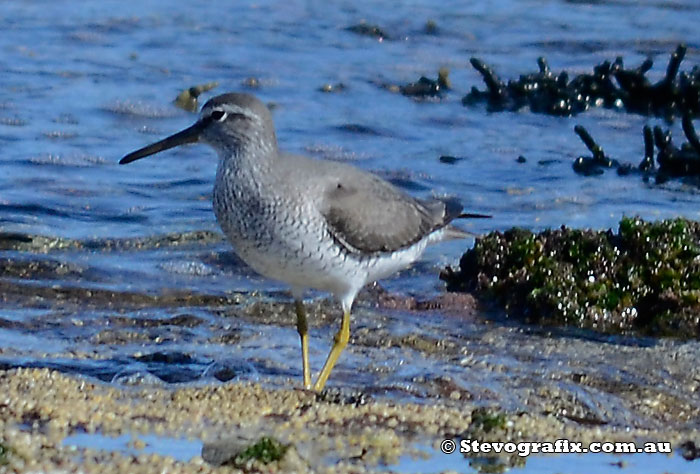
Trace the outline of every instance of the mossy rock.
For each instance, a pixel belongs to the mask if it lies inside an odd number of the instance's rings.
[[[13,448],[6,444],[0,441],[0,472],[5,472],[2,468],[11,464],[13,458],[17,459],[17,453]]]
[[[462,256],[459,271],[447,269],[442,276],[451,291],[471,291],[484,300],[496,301],[504,306],[508,314],[533,323],[568,325],[613,333],[635,331],[650,335],[700,338],[700,223],[680,218],[650,223],[638,218],[622,218],[617,232],[569,229],[565,227],[536,234],[516,227],[505,232],[493,232],[477,240],[475,246]]]
[[[262,436],[255,444],[251,445],[237,455],[234,459],[234,465],[239,466],[245,465],[250,461],[257,461],[263,464],[267,464],[281,460],[289,448],[289,445],[284,444],[271,437]]]
[[[506,428],[507,418],[505,413],[488,408],[482,407],[474,410],[472,414],[472,420],[467,432],[479,434],[488,433],[497,430],[505,430]]]

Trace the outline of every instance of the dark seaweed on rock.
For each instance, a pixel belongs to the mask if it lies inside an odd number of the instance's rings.
[[[700,177],[700,141],[689,115],[684,115],[682,122],[684,132],[688,141],[679,148],[673,144],[670,131],[665,131],[659,126],[654,127],[653,132],[650,126],[643,127],[643,134],[645,146],[645,154],[639,165],[635,166],[629,163],[621,164],[616,160],[609,158],[600,146],[583,126],[577,125],[574,129],[591,153],[592,157],[580,156],[574,161],[573,167],[575,172],[588,176],[602,174],[606,168],[616,168],[619,175],[625,175],[635,172],[642,173],[645,178],[654,175],[657,183],[662,183],[673,177]],[[657,170],[654,160],[654,144],[658,150],[657,158],[658,166]]]
[[[595,106],[623,109],[628,112],[670,118],[686,114],[696,118],[700,113],[700,69],[696,66],[691,71],[679,73],[679,69],[687,49],[682,43],[671,56],[665,75],[659,82],[652,84],[646,76],[654,62],[649,58],[635,69],[625,69],[622,58],[618,57],[614,62],[606,61],[594,67],[592,73],[579,75],[570,80],[566,70],[556,75],[552,72],[544,58],[538,58],[539,72],[522,76],[517,80],[511,80],[505,84],[486,63],[475,57],[469,61],[482,76],[488,90],[482,92],[475,87],[461,100],[467,106],[485,102],[491,111],[516,110],[528,106],[533,112],[559,116],[575,115]]]
[[[389,36],[379,25],[369,24],[363,21],[358,24],[347,27],[345,30],[362,36],[366,36],[375,38],[381,41],[385,39],[390,39]]]
[[[504,232],[493,232],[477,240],[475,246],[462,256],[459,270],[446,269],[441,276],[450,291],[469,291],[486,300],[494,300],[503,305],[509,315],[535,323],[575,326],[613,333],[633,331],[651,335],[700,338],[700,223],[679,218],[652,223],[636,218],[622,218],[618,232],[568,229],[564,227],[535,234],[527,230],[514,228]]]
[[[405,85],[399,85],[391,83],[387,83],[379,82],[375,84],[380,87],[396,93],[400,93],[408,97],[412,97],[415,99],[440,98],[451,88],[449,77],[449,70],[446,68],[439,68],[438,75],[435,80],[422,76],[417,81],[409,83]]]
[[[403,95],[422,98],[427,97],[441,97],[444,93],[446,91],[450,89],[449,72],[447,68],[440,68],[438,72],[438,76],[435,81],[424,76],[421,76],[418,81],[403,86],[399,86],[400,91]]]
[[[683,130],[689,142],[683,143],[679,149],[673,144],[670,131],[665,131],[658,126],[654,128],[653,134],[655,143],[658,149],[657,160],[659,164],[659,171],[656,177],[657,183],[661,183],[672,177],[700,176],[700,144],[694,127],[690,118],[687,115],[683,117]]]
[[[606,155],[602,147],[597,143],[583,126],[577,125],[573,129],[581,139],[592,154],[592,157],[587,157],[579,156],[575,161],[573,165],[574,170],[578,173],[586,175],[591,175],[602,174],[604,168],[612,168],[614,167],[619,169],[620,165],[618,161],[610,158]]]

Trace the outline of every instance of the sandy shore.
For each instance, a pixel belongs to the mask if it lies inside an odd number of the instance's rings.
[[[677,445],[689,439],[698,439],[697,429],[632,429],[572,422],[553,415],[519,413],[486,415],[495,423],[485,423],[483,410],[474,411],[474,404],[448,405],[439,401],[429,404],[402,404],[379,401],[345,404],[320,400],[315,394],[301,390],[269,390],[255,384],[230,383],[213,386],[166,388],[149,386],[119,387],[93,382],[81,376],[69,376],[46,369],[15,369],[0,372],[0,443],[2,451],[0,472],[231,472],[239,469],[269,472],[356,472],[373,471],[386,464],[393,464],[403,455],[421,456],[419,447],[436,447],[442,438],[455,438],[459,435],[504,441],[529,439],[554,440],[562,437],[587,443],[592,441],[663,440]],[[268,436],[289,447],[280,460],[266,464],[256,461],[238,462],[237,466],[216,466],[245,450],[263,436]],[[201,443],[204,451],[184,461],[163,453],[148,453],[148,435]],[[112,437],[126,435],[130,437],[125,449],[112,451],[76,446],[64,440],[75,432]]]

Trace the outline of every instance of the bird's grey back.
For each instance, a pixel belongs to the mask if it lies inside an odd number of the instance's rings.
[[[304,193],[318,197],[316,204],[335,239],[350,252],[366,254],[390,252],[407,247],[421,240],[432,232],[448,225],[450,221],[458,216],[462,208],[455,200],[419,200],[408,195],[391,184],[375,175],[342,163],[316,160],[296,155],[282,155],[280,159],[278,170],[288,183],[302,182],[318,189],[311,193],[298,188],[293,192]]]

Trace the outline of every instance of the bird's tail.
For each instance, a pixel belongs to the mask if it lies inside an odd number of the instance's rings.
[[[438,200],[444,205],[444,221],[449,222],[455,219],[464,218],[491,218],[491,215],[476,213],[467,213],[463,212],[463,207],[460,201],[453,197],[445,197]]]
[[[463,238],[477,237],[480,235],[457,227],[453,225],[448,225],[442,229],[443,231],[442,236],[442,240],[465,239]]]
[[[484,214],[467,212],[469,213],[462,212],[462,207],[458,200],[452,199],[443,200],[446,206],[446,212],[449,216],[449,220],[458,219],[467,219],[476,218],[480,219],[485,218],[490,218],[493,216]],[[445,239],[461,239],[471,237],[476,237],[479,235],[472,232],[467,231],[450,224],[445,227],[443,237]]]

